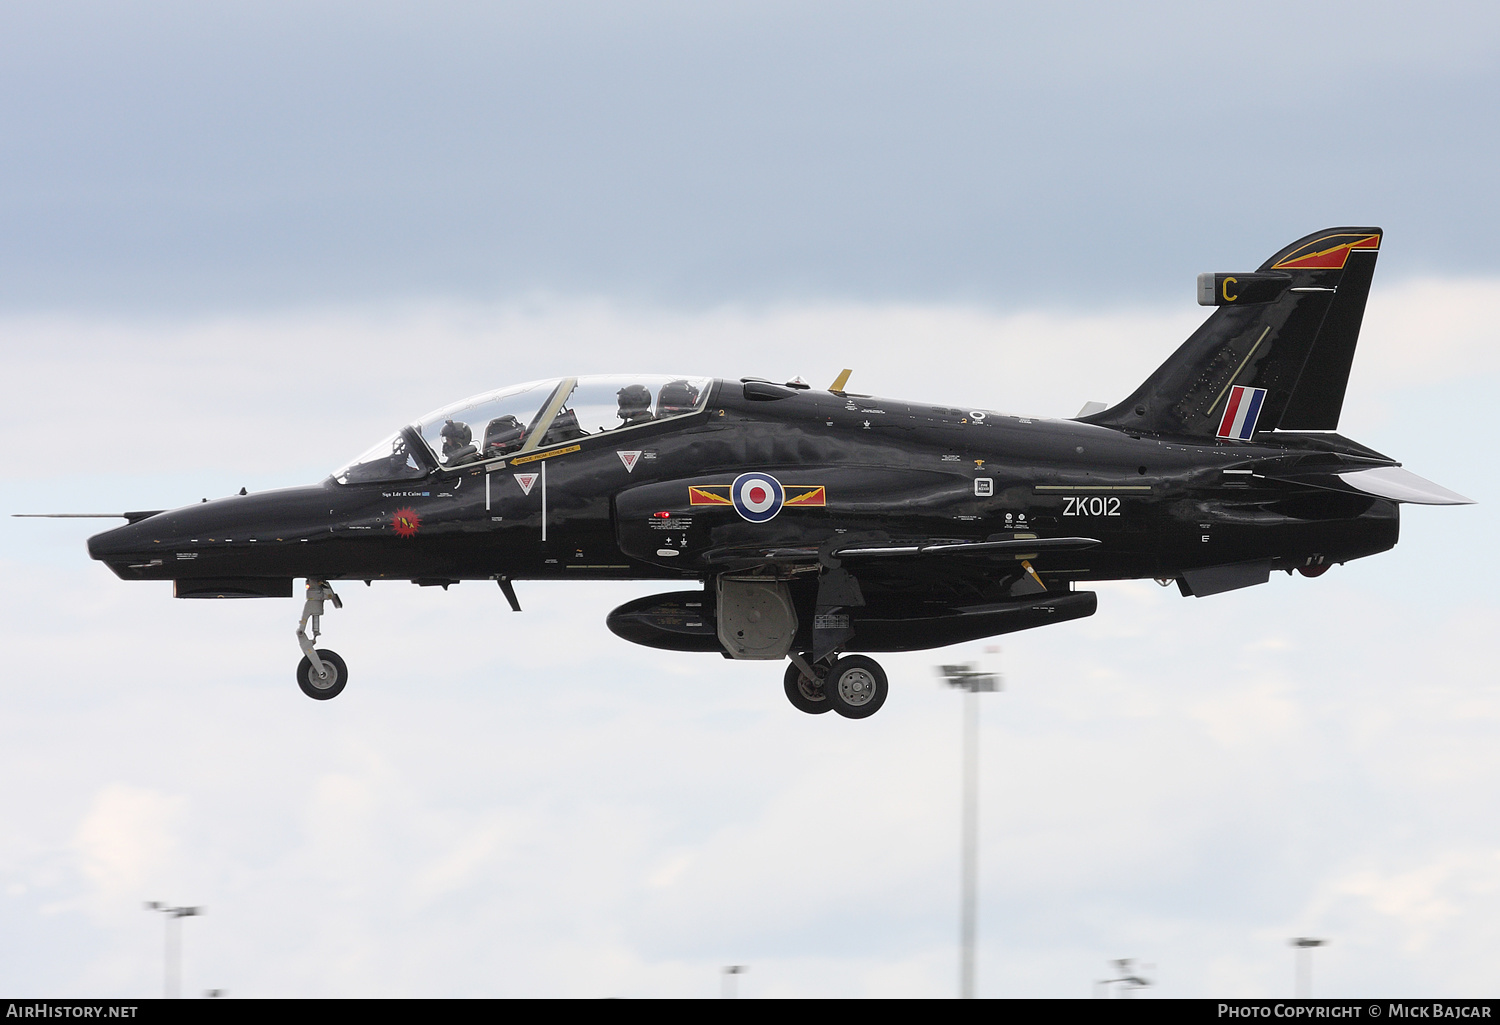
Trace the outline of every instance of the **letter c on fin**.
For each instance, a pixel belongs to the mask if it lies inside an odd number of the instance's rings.
[[[1234,295],[1230,295],[1228,291],[1228,286],[1232,283],[1238,283],[1235,277],[1226,277],[1223,282],[1221,290],[1223,297],[1226,302],[1234,302],[1238,297],[1238,292]]]

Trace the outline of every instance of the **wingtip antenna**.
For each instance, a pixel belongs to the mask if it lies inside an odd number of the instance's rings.
[[[838,393],[843,391],[853,370],[845,368],[841,372],[829,387],[830,392]]]

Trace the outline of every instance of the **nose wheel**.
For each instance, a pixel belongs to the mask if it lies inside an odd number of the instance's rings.
[[[316,652],[325,671],[321,677],[309,657],[304,657],[299,664],[297,671],[298,684],[303,693],[316,700],[328,700],[340,694],[347,683],[347,668],[343,659],[333,650],[319,648]]]
[[[341,608],[343,603],[325,580],[307,579],[307,596],[297,633],[299,645],[304,654],[297,671],[298,684],[303,693],[316,700],[328,700],[340,694],[347,683],[347,667],[342,658],[332,650],[315,648],[314,643],[320,634],[320,626],[325,601],[332,601],[335,608]],[[306,632],[310,622],[312,633],[310,638]]]

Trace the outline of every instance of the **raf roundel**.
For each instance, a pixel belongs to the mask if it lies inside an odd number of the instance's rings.
[[[737,476],[731,487],[731,496],[734,507],[741,517],[751,522],[760,523],[773,519],[782,509],[784,502],[784,489],[780,482],[770,474],[759,472],[748,472]]]

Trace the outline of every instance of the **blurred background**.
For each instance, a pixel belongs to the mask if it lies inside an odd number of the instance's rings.
[[[1159,996],[1292,996],[1295,936],[1319,937],[1315,996],[1493,996],[1500,923],[1500,684],[1493,656],[1496,488],[1489,439],[1500,365],[1495,333],[1500,12],[1485,4],[1104,4],[262,3],[15,3],[0,14],[0,512],[123,511],[315,481],[405,422],[464,395],[546,375],[631,372],[802,377],[820,388],[849,366],[855,391],[1054,417],[1125,396],[1198,324],[1197,272],[1250,270],[1286,243],[1326,225],[1380,225],[1387,231],[1340,430],[1480,505],[1406,509],[1398,549],[1327,573],[1197,600],[1146,582],[1103,585],[1095,618],[984,643],[886,658],[892,698],[867,722],[797,714],[781,694],[781,666],[638,649],[605,630],[607,611],[657,584],[520,584],[521,616],[491,587],[340,586],[346,607],[324,619],[325,641],[350,661],[350,688],[328,704],[307,701],[293,683],[299,601],[177,602],[166,584],[126,584],[86,557],[84,539],[108,521],[0,520],[0,992],[30,996],[156,996],[163,985],[163,920],[143,900],[207,908],[183,921],[182,992],[258,996],[717,996],[728,964],[739,996],[947,996],[958,991],[961,698],[936,677],[936,664],[971,661],[1005,676],[1002,693],[981,695],[978,995],[1087,997],[1120,957],[1141,959]]]

